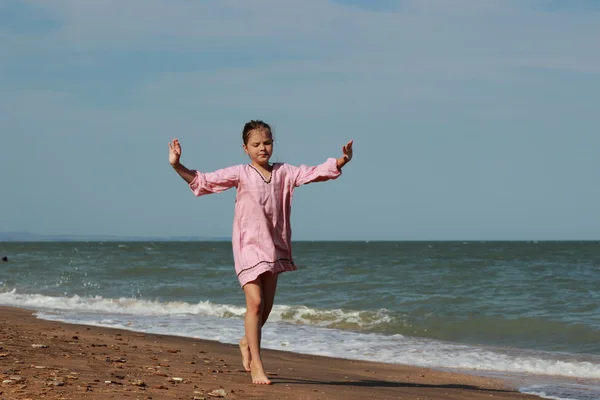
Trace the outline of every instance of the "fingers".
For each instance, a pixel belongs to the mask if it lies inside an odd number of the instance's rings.
[[[347,143],[347,144],[343,146],[343,152],[346,153],[351,152],[352,150],[353,140],[352,140]]]
[[[172,142],[169,142],[169,149],[172,150],[179,152],[181,152],[181,146],[179,141],[176,137]]]
[[[179,159],[181,155],[181,147],[177,138],[174,139],[174,140],[168,143],[169,145],[169,160],[170,164],[174,166],[175,165],[179,162]]]

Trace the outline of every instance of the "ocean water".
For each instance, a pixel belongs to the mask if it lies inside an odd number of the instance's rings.
[[[274,309],[264,329],[263,347],[287,351],[428,367],[504,378],[524,392],[554,399],[592,400],[600,398],[600,242],[296,242],[293,255],[300,270],[281,274]],[[234,273],[231,246],[229,242],[69,242],[15,243],[0,243],[0,255],[10,257],[8,262],[0,264],[0,304],[35,309],[40,318],[237,343],[243,333],[244,298]]]

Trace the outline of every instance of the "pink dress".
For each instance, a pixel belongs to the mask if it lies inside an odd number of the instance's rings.
[[[283,163],[274,163],[270,179],[266,180],[262,174],[252,165],[246,164],[233,166],[206,173],[195,171],[195,178],[189,185],[193,193],[197,196],[221,192],[234,187],[237,188],[233,226],[232,245],[236,273],[241,286],[256,279],[265,272],[278,273],[297,270],[292,257],[290,217],[292,199],[295,187],[309,183],[335,179],[341,174],[335,158],[331,158],[317,166],[308,166],[302,165],[298,167]]]

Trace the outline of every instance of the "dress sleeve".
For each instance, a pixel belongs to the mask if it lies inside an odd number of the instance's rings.
[[[204,173],[195,170],[195,176],[194,181],[190,182],[189,186],[195,196],[200,196],[208,194],[217,193],[224,191],[233,187],[237,187],[239,180],[240,170],[240,166],[233,166],[221,169],[212,172]]]
[[[298,167],[292,167],[294,174],[294,186],[300,186],[308,183],[325,181],[336,178],[341,175],[341,170],[337,168],[337,160],[334,158],[329,158],[322,164],[315,166],[310,166],[302,165]]]

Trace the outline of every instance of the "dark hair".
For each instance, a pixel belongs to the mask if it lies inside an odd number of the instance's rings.
[[[273,136],[271,128],[267,123],[260,120],[252,120],[248,122],[244,126],[242,134],[243,142],[245,144],[249,143],[248,142],[250,132],[257,129],[262,129],[267,130],[272,139]]]

